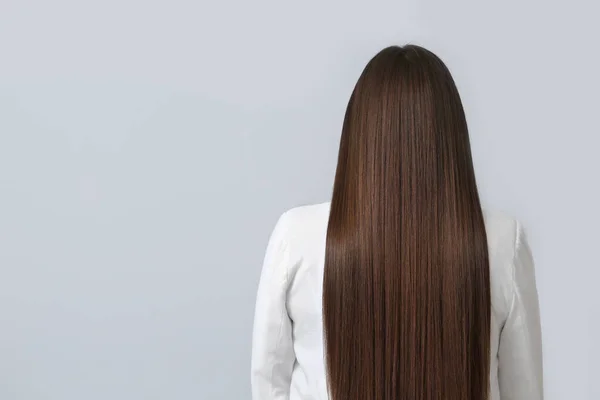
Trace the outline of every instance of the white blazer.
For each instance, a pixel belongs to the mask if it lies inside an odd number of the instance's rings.
[[[281,216],[275,227],[268,244],[257,295],[253,334],[251,370],[252,400],[328,400],[324,360],[322,316],[322,289],[326,236],[330,203],[294,208]],[[538,300],[532,256],[521,223],[507,216],[484,210],[484,215],[489,251],[491,290],[491,337],[490,400],[539,400],[543,399],[541,333]]]

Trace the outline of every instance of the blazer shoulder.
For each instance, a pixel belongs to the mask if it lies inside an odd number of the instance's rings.
[[[322,234],[325,234],[328,222],[330,203],[326,202],[324,203],[305,205],[292,208],[284,212],[280,218],[280,224],[283,226],[287,240],[294,242],[298,244],[310,242],[310,238],[320,238]]]
[[[489,247],[492,253],[499,251],[506,252],[512,256],[514,253],[514,249],[516,242],[518,232],[521,226],[520,222],[513,216],[504,212],[496,210],[483,209],[484,221],[486,229],[486,233]]]
[[[520,222],[514,217],[506,213],[495,210],[484,209],[484,216],[488,246],[492,305],[492,312],[500,322],[505,321],[510,309],[512,303],[514,288],[514,268],[516,247]]]

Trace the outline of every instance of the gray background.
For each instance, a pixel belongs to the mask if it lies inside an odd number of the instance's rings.
[[[599,399],[600,277],[599,101],[598,8],[593,1],[507,1],[498,2],[427,0],[376,2],[326,1],[176,1],[106,0],[101,2],[1,0],[0,5],[0,400],[250,399],[249,364],[254,297],[267,238],[278,215],[289,207],[329,199],[342,117],[351,90],[367,60],[385,45],[412,42],[430,47],[446,61],[457,80],[467,110],[480,189],[486,204],[519,217],[528,229],[536,260],[543,319],[547,400]]]

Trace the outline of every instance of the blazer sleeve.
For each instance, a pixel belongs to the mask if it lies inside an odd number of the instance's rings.
[[[543,372],[540,315],[535,276],[533,257],[522,225],[517,221],[514,259],[513,268],[513,287],[512,304],[507,319],[501,332],[498,358],[499,366],[498,372],[501,400],[543,400]]]
[[[284,214],[278,221],[270,237],[264,260],[257,294],[254,320],[252,346],[251,375],[252,400],[288,400],[289,396],[292,371],[295,360],[292,337],[292,322],[287,312],[286,303],[288,280],[288,272],[290,260],[288,243],[286,239],[286,219]]]

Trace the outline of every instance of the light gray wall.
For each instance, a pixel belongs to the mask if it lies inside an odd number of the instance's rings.
[[[364,64],[382,46],[410,41],[428,46],[446,60],[457,80],[467,109],[481,190],[485,203],[520,217],[529,230],[536,259],[543,317],[547,399],[598,399],[600,371],[599,231],[599,57],[595,52],[600,31],[593,17],[600,10],[590,2],[504,1],[494,5],[477,1],[424,0],[375,2],[321,1],[222,1],[218,2],[114,0],[100,2],[3,0],[0,11],[0,400],[248,399],[250,345],[255,291],[267,238],[279,213],[292,206],[329,199],[341,122],[348,96]]]

